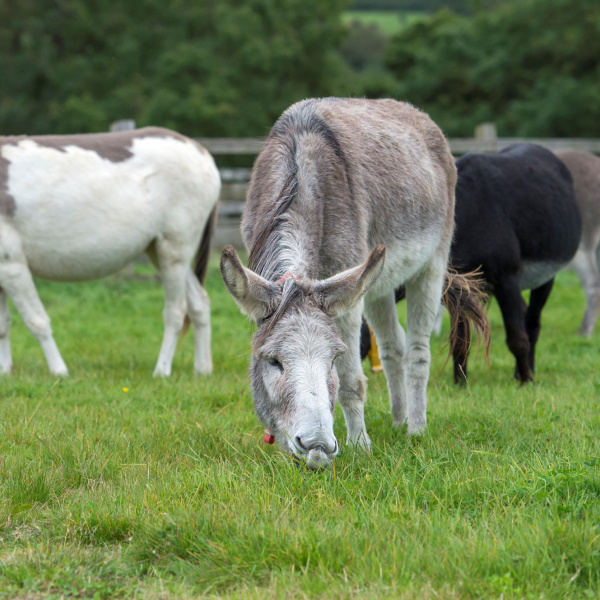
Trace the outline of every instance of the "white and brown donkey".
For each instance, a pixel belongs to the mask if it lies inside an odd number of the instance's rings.
[[[79,281],[99,278],[117,271],[145,251],[159,269],[165,292],[163,341],[154,375],[169,376],[178,334],[187,314],[195,329],[195,371],[208,374],[212,369],[210,346],[210,309],[208,297],[199,280],[205,276],[210,241],[220,188],[219,173],[211,156],[201,145],[172,131],[155,127],[126,132],[66,136],[0,137],[0,372],[7,373],[12,369],[7,301],[9,296],[31,332],[39,340],[51,373],[65,376],[68,370],[53,339],[49,319],[36,291],[32,276],[61,281]],[[197,250],[195,274],[189,264]]]
[[[243,312],[258,323],[251,362],[251,381],[256,412],[284,451],[303,457],[312,468],[326,465],[339,452],[333,429],[333,412],[337,396],[345,416],[349,443],[370,448],[364,417],[366,383],[358,353],[362,310],[376,333],[387,379],[394,425],[408,424],[408,433],[421,433],[426,425],[426,392],[430,362],[429,339],[446,278],[450,290],[459,286],[446,271],[453,230],[456,171],[445,137],[427,115],[409,105],[394,100],[328,99],[302,101],[292,106],[277,120],[254,167],[242,222],[242,233],[249,252],[249,269],[244,268],[232,246],[224,249],[220,268],[227,288]],[[406,340],[395,309],[394,288],[405,285],[408,311]],[[481,311],[482,305],[465,294],[457,304],[472,302]]]

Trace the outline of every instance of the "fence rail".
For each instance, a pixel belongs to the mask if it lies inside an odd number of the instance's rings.
[[[459,155],[471,152],[478,152],[491,153],[499,151],[515,143],[526,142],[538,144],[552,150],[564,149],[568,148],[582,150],[600,154],[600,139],[587,138],[474,138],[448,138],[449,143],[452,153]],[[263,147],[265,138],[196,138],[210,153],[216,156],[247,155],[257,155]],[[226,172],[233,171],[225,169]]]
[[[453,154],[460,155],[470,152],[495,153],[515,143],[526,142],[538,144],[552,150],[571,148],[600,154],[600,139],[570,138],[498,138],[495,123],[484,123],[476,127],[474,138],[450,138],[448,141]],[[265,138],[196,138],[210,153],[216,156],[247,155],[257,155],[264,145]],[[250,169],[220,169],[222,179],[224,183],[243,183],[248,181],[250,176]]]
[[[449,138],[450,149],[454,155],[461,155],[469,152],[488,153],[495,153],[515,143],[522,142],[534,143],[552,150],[572,148],[600,154],[600,139],[568,138],[498,138],[495,123],[483,123],[475,129],[474,138]],[[246,189],[252,170],[248,168],[219,168],[223,186],[222,199],[219,211],[220,220],[219,226],[223,232],[223,239],[228,243],[241,243],[239,236],[239,219],[243,209]],[[213,156],[256,156],[264,146],[265,138],[196,138]],[[111,126],[111,130],[132,129],[136,127],[133,120],[117,121]]]

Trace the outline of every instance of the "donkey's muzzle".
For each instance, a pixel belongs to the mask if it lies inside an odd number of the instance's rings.
[[[332,436],[332,441],[320,439],[313,439],[304,443],[300,436],[296,436],[295,441],[296,448],[300,451],[306,461],[308,467],[312,469],[320,469],[328,466],[335,457],[340,449],[336,438]]]

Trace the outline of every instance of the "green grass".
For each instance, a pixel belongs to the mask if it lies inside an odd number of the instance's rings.
[[[348,11],[343,14],[343,22],[348,23],[354,21],[359,21],[365,24],[372,24],[376,25],[388,36],[394,35],[416,20],[422,19],[425,15],[419,12],[378,11]]]
[[[384,376],[371,376],[366,416],[373,447],[371,455],[344,448],[333,467],[318,474],[297,466],[261,441],[263,431],[253,412],[247,374],[251,328],[224,291],[214,256],[208,282],[213,308],[214,376],[193,378],[191,335],[184,342],[175,359],[173,378],[163,381],[150,378],[161,340],[161,288],[152,278],[120,279],[73,285],[39,282],[39,291],[52,318],[55,335],[72,376],[57,383],[47,372],[40,350],[17,315],[13,319],[14,376],[0,380],[0,598],[168,598],[210,595],[232,598],[531,598],[598,598],[600,593],[600,374],[599,334],[590,342],[575,335],[583,309],[583,295],[572,272],[561,274],[544,314],[536,385],[520,388],[512,379],[513,361],[506,348],[497,306],[489,311],[493,328],[492,365],[472,358],[469,389],[454,388],[442,341],[432,343],[433,365],[429,389],[429,428],[421,439],[411,439],[391,427]],[[343,438],[344,424],[338,409],[335,432]]]

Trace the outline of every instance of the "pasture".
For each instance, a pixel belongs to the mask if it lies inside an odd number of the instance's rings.
[[[421,12],[393,11],[348,11],[342,14],[343,23],[349,23],[353,21],[358,21],[365,25],[375,25],[387,36],[394,35],[416,20],[425,18],[428,16]]]
[[[470,386],[455,388],[444,342],[433,339],[427,432],[414,440],[392,429],[384,375],[370,376],[366,420],[374,451],[369,455],[343,447],[332,468],[316,473],[300,468],[262,441],[262,429],[253,412],[247,370],[251,329],[220,281],[217,253],[212,258],[207,284],[212,304],[214,376],[194,378],[192,335],[188,335],[175,357],[171,379],[151,378],[162,335],[162,288],[146,266],[137,266],[137,278],[121,276],[85,284],[61,284],[38,280],[39,293],[53,321],[53,332],[72,375],[59,381],[49,375],[39,347],[11,306],[14,376],[0,379],[0,598],[159,598],[209,596],[236,598],[504,598],[598,598],[600,591],[600,331],[590,341],[575,336],[586,303],[574,273],[560,273],[543,315],[535,386],[521,387],[509,377],[514,367],[496,303],[489,309],[492,326],[491,367],[480,356],[470,361]],[[344,440],[343,417],[336,409],[336,434]]]

